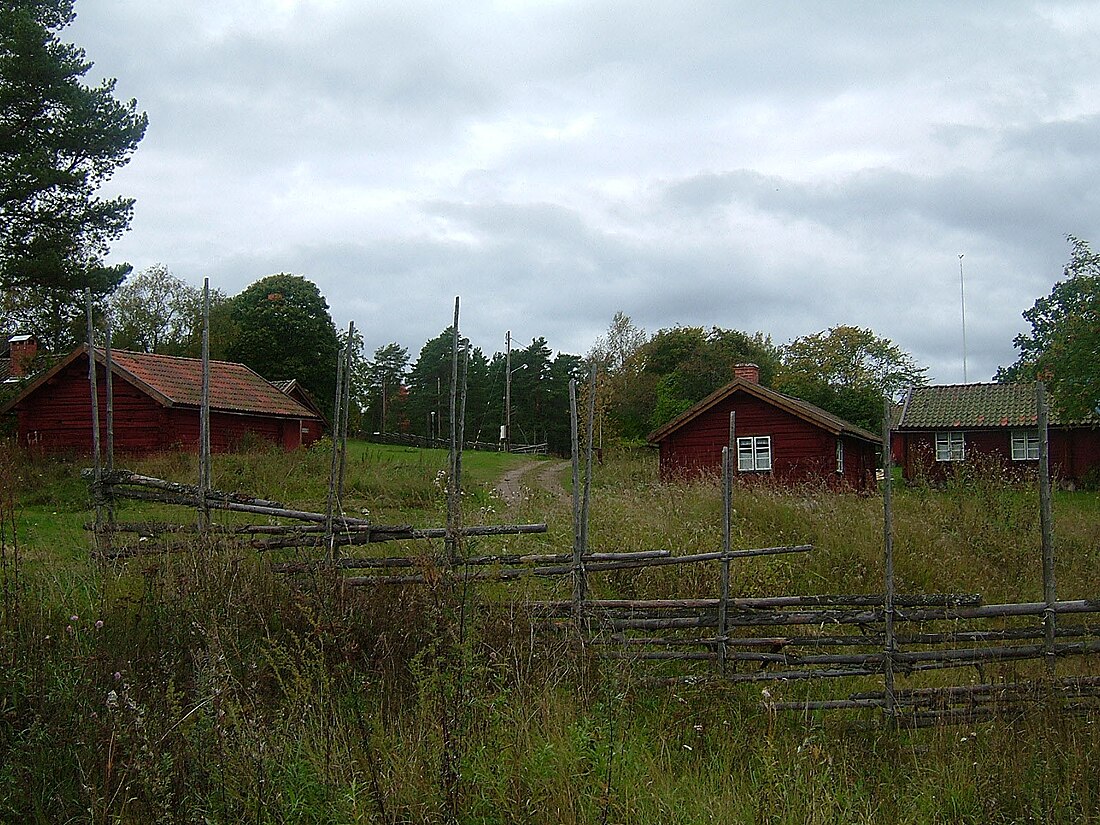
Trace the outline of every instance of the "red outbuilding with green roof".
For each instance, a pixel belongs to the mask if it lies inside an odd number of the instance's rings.
[[[1039,454],[1039,437],[1037,415],[1037,384],[1032,382],[1002,384],[988,383],[915,387],[910,390],[903,404],[893,436],[894,451],[907,479],[941,480],[959,467],[976,466],[1013,472],[1037,470]],[[1100,472],[1100,419],[1063,420],[1053,403],[1049,417],[1048,438],[1051,475],[1062,482],[1078,483]]]

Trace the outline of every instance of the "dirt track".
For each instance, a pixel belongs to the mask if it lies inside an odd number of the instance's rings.
[[[555,498],[564,501],[569,501],[569,495],[560,482],[561,473],[571,465],[569,461],[531,461],[506,472],[495,489],[508,505],[515,505],[525,497],[525,490],[538,489],[546,492]]]

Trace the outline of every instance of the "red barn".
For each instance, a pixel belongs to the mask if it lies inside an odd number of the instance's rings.
[[[736,379],[649,435],[648,441],[659,446],[661,479],[668,480],[702,474],[720,474],[722,448],[729,444],[729,413],[735,412],[736,474],[745,478],[771,478],[790,483],[822,482],[832,486],[865,489],[875,483],[876,453],[882,442],[877,436],[811,404],[759,385],[755,365],[738,365]]]
[[[198,450],[203,363],[196,359],[115,350],[112,355],[114,434],[115,450],[125,453],[144,453],[177,449]],[[288,450],[311,443],[321,432],[321,418],[244,365],[226,362],[210,361],[210,438],[212,451],[222,452],[234,449],[249,439],[275,443]],[[87,346],[80,347],[27,385],[17,396],[0,408],[0,415],[14,411],[18,420],[19,444],[49,453],[70,452],[88,454],[93,449]],[[101,443],[106,444],[106,379],[104,351],[95,349]]]
[[[909,391],[892,438],[905,478],[941,480],[955,468],[977,462],[1010,470],[1036,470],[1038,465],[1039,437],[1037,426],[1037,388],[1034,381],[1008,384],[988,383],[915,387]],[[1049,415],[1048,439],[1051,474],[1058,479],[1076,483],[1090,474],[1100,474],[1100,419],[1064,422],[1053,409]]]

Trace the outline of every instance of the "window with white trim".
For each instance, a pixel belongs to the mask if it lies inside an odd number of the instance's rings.
[[[1039,435],[1037,430],[1017,430],[1011,432],[1011,457],[1013,461],[1020,461],[1039,460]]]
[[[756,436],[754,437],[741,437],[737,438],[738,462],[738,470],[743,472],[760,471],[770,471],[772,467],[771,450],[771,436]]]
[[[836,471],[839,475],[844,473],[844,447],[842,439],[836,439]]]
[[[935,437],[936,457],[936,462],[957,461],[965,461],[965,445],[964,432],[937,432]]]

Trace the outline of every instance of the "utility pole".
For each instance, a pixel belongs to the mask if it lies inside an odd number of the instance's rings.
[[[382,378],[381,395],[381,413],[380,432],[385,435],[386,429],[387,395],[387,380],[384,374]]]
[[[505,393],[505,421],[503,437],[505,453],[509,451],[511,442],[510,435],[510,403],[511,369],[510,365],[511,361],[511,348],[510,329],[506,334]]]
[[[959,261],[960,281],[960,297],[962,321],[962,339],[964,384],[968,383],[967,362],[966,327],[965,318],[965,297],[963,271],[963,260],[964,254],[960,253],[958,256]]]

